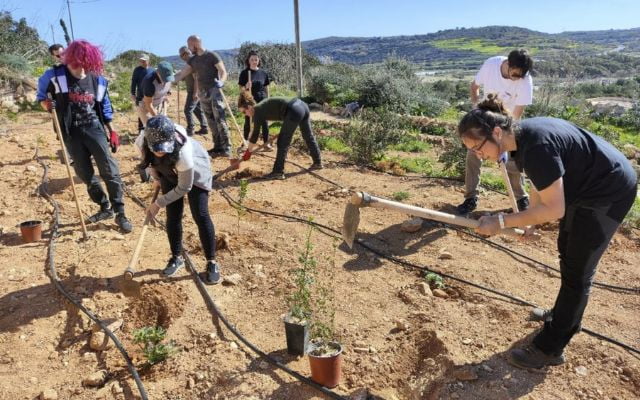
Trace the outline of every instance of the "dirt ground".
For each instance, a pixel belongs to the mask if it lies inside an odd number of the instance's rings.
[[[97,353],[88,347],[92,323],[56,291],[48,276],[46,261],[52,206],[35,193],[44,169],[33,159],[36,147],[49,167],[49,190],[61,207],[61,236],[56,240],[55,261],[63,286],[100,318],[124,321],[116,333],[139,367],[145,360],[132,340],[131,331],[144,326],[160,324],[181,350],[166,362],[140,371],[149,399],[324,399],[323,395],[259,359],[212,316],[187,269],[168,280],[159,275],[170,254],[166,234],[158,227],[149,228],[135,278],[144,282],[140,298],[125,297],[116,285],[132,254],[143,220],[143,210],[127,197],[126,211],[136,227],[130,235],[121,234],[112,220],[89,226],[90,238],[83,242],[72,195],[64,167],[57,158],[58,145],[46,113],[28,113],[0,127],[0,182],[0,258],[0,399],[33,399],[50,389],[61,399],[135,399],[139,394],[119,352],[113,347]],[[336,299],[336,329],[344,346],[343,379],[335,391],[346,396],[356,393],[364,400],[366,389],[384,399],[634,399],[640,397],[640,360],[632,353],[581,332],[566,349],[567,363],[537,374],[513,368],[505,360],[511,348],[528,339],[541,325],[527,320],[529,309],[490,293],[449,280],[446,299],[425,294],[420,273],[380,258],[358,246],[351,250],[339,243],[333,268],[334,239],[314,231],[312,240],[322,279],[331,278]],[[237,198],[239,177],[253,177],[270,171],[272,158],[255,156],[240,172],[225,176],[209,199],[217,234],[228,233],[230,248],[217,252],[223,275],[240,274],[239,282],[207,288],[226,318],[252,343],[303,375],[310,375],[307,359],[287,356],[282,317],[286,311],[285,296],[292,291],[291,272],[303,247],[307,225],[256,213],[239,217],[221,195],[220,187]],[[485,285],[546,307],[552,307],[560,282],[558,275],[470,237],[425,221],[420,231],[408,234],[399,228],[406,215],[374,209],[362,209],[359,237],[371,246],[402,259]],[[290,163],[285,182],[250,179],[246,206],[315,220],[339,230],[346,200],[344,190]],[[337,163],[341,157],[324,153],[327,168],[316,174],[347,187],[389,198],[399,190],[411,194],[405,203],[448,211],[463,198],[459,182],[387,175]],[[583,326],[640,348],[640,296],[594,287]],[[617,285],[639,287],[639,232],[618,233],[600,264],[595,280]],[[553,223],[537,243],[521,243],[509,238],[491,239],[546,264],[558,267]],[[137,161],[133,145],[126,142],[116,154],[124,182],[132,193],[148,201],[152,192],[149,184],[142,184],[133,169]],[[44,220],[44,239],[36,243],[23,244],[16,224],[30,219]],[[195,227],[187,211],[184,242],[201,271],[205,266]],[[480,199],[481,212],[509,208],[507,197],[486,191]],[[84,215],[97,211],[81,182],[77,187]],[[124,135],[136,125],[132,115],[117,114],[116,125]],[[106,382],[98,387],[83,385],[82,380],[100,370],[106,371]],[[306,154],[292,150],[289,160],[306,167],[312,163]],[[216,159],[212,165],[217,172],[226,166],[227,160]],[[209,149],[211,138],[197,137]]]

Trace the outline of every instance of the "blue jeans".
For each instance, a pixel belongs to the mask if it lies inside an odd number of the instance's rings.
[[[115,213],[124,212],[123,193],[122,183],[117,162],[111,154],[111,150],[104,131],[99,121],[96,121],[90,125],[73,129],[70,136],[68,150],[74,161],[74,169],[77,176],[86,184],[88,193],[92,201],[100,205],[103,210],[111,206]],[[92,161],[92,156],[95,161],[100,176],[106,185],[108,196],[103,189],[98,178],[95,173]]]

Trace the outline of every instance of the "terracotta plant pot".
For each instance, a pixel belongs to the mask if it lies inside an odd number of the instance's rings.
[[[336,342],[311,342],[308,347],[308,351],[311,373],[311,379],[316,382],[328,388],[334,388],[339,384],[341,377],[341,373],[342,353],[343,349],[340,343]]]
[[[304,355],[308,346],[309,338],[309,327],[306,321],[300,323],[296,318],[292,318],[288,313],[284,320],[288,355]]]
[[[41,240],[42,228],[42,221],[34,220],[30,221],[25,221],[20,224],[21,235],[24,243],[29,243]]]

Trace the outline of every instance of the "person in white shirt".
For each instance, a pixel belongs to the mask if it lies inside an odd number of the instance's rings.
[[[471,84],[471,99],[474,109],[481,98],[480,89],[482,88],[484,98],[491,93],[496,94],[515,121],[520,119],[526,106],[532,104],[533,98],[533,86],[530,72],[534,62],[525,49],[512,50],[507,57],[501,56],[491,57],[484,62]],[[482,160],[478,158],[475,152],[469,150],[466,157],[465,174],[465,201],[457,207],[457,212],[462,215],[468,214],[476,209],[478,200],[478,187],[480,180],[480,173]],[[524,181],[513,160],[508,160],[506,164],[510,182],[517,200],[519,210],[522,211],[528,208],[529,204],[528,196],[523,187]]]

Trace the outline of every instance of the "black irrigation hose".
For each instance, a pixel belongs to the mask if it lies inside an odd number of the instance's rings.
[[[561,270],[534,259],[508,247],[492,241],[486,238],[471,232],[465,229],[442,223],[445,228],[452,229],[463,233],[478,239],[500,250],[517,256],[560,274]],[[625,287],[597,281],[593,281],[593,286],[614,291],[625,292],[636,294],[640,294],[640,287]],[[345,189],[345,186],[322,176],[313,171],[309,171],[310,174],[337,187]],[[413,176],[416,178],[434,179],[457,180],[452,178],[447,178],[427,176]],[[301,169],[306,169],[305,167],[294,162],[288,161],[287,162]],[[382,171],[379,171],[394,176],[403,176]],[[357,165],[349,163],[339,162],[339,163],[347,165]],[[492,190],[498,193],[506,195],[505,193],[496,190]],[[266,155],[261,155],[268,158],[273,158],[273,157]],[[374,167],[366,167],[377,171]]]
[[[387,254],[380,250],[373,248],[357,237],[355,243],[381,257],[397,264],[427,272],[433,272],[447,278],[494,294],[511,300],[522,305],[533,307],[537,307],[536,304],[490,287],[485,286],[471,281],[448,274],[432,270],[427,267],[412,263]],[[257,213],[295,221],[303,222],[336,234],[341,236],[340,232],[328,226],[298,217],[255,209],[240,204],[234,199],[222,188],[219,189],[227,200],[237,206],[241,206],[248,211]],[[609,337],[586,328],[582,328],[582,331],[601,340],[609,342],[636,354],[640,355],[640,350],[615,339]],[[318,229],[323,233],[332,237],[336,237],[325,232],[325,231]]]
[[[59,292],[93,321],[100,326],[105,333],[112,341],[123,357],[140,393],[142,400],[147,400],[148,396],[138,373],[131,359],[123,345],[107,325],[66,291],[61,283],[56,270],[54,257],[55,253],[55,240],[59,234],[58,234],[60,209],[57,203],[47,191],[48,173],[48,166],[39,157],[36,150],[35,159],[40,163],[44,171],[41,183],[38,189],[38,193],[48,201],[54,207],[54,213],[53,224],[50,230],[49,244],[47,254],[47,259],[49,266],[50,277],[54,285]]]
[[[261,350],[242,335],[226,318],[219,309],[206,288],[199,275],[187,251],[183,250],[183,254],[186,264],[194,278],[197,286],[206,303],[215,314],[232,333],[235,337],[248,347],[260,357],[269,363],[282,370],[301,382],[319,391],[333,399],[342,400],[346,400],[346,398],[289,368]],[[138,197],[125,187],[125,191],[136,203],[144,208],[144,203]]]

